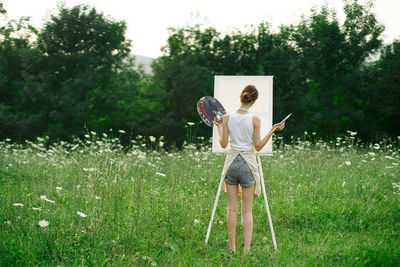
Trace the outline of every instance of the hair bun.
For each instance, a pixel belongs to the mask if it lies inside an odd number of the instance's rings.
[[[240,97],[242,103],[247,104],[253,101],[257,100],[258,96],[258,92],[257,88],[253,85],[247,85],[242,91]]]
[[[244,92],[242,96],[243,103],[244,101],[246,104],[252,101],[252,97],[250,93],[248,92]]]

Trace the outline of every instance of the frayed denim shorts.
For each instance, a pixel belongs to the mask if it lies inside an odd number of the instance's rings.
[[[235,185],[239,184],[243,187],[247,187],[252,185],[256,183],[255,179],[248,165],[241,155],[239,154],[233,161],[230,166],[225,177],[225,182],[231,185]]]

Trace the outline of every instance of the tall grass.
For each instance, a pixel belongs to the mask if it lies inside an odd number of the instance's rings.
[[[334,142],[323,142],[306,133],[303,139],[293,139],[285,145],[279,137],[274,140],[275,156],[262,158],[267,193],[278,245],[278,252],[273,246],[263,199],[256,198],[253,206],[254,230],[251,255],[244,255],[239,248],[243,247],[243,227],[238,223],[237,243],[238,253],[229,253],[226,226],[226,195],[221,195],[208,245],[204,241],[225,156],[211,153],[209,142],[186,144],[182,151],[167,151],[163,149],[163,140],[137,138],[128,149],[121,147],[119,139],[98,135],[92,132],[83,140],[76,139],[73,143],[60,142],[49,145],[46,139],[38,138],[37,142],[28,142],[24,145],[13,144],[10,139],[0,142],[0,266],[27,265],[53,266],[76,265],[206,266],[213,265],[244,266],[287,265],[291,266],[398,265],[400,261],[400,156],[398,140],[384,141],[378,144],[365,145],[356,140],[354,132]]]

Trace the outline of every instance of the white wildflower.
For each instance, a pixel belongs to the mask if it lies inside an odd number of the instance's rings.
[[[62,190],[62,187],[56,187],[57,192],[58,191]]]
[[[348,132],[351,136],[355,136],[357,133],[357,132],[347,131],[347,134]]]
[[[42,200],[44,200],[51,203],[55,203],[55,201],[51,200],[48,199],[45,195],[41,195],[40,198]]]
[[[79,212],[78,210],[77,214],[82,217],[87,217],[87,215],[82,212]]]
[[[396,159],[390,156],[385,156],[385,158],[393,160],[394,160]]]
[[[43,209],[41,207],[37,208],[36,207],[32,207],[33,210],[39,210],[39,211]]]
[[[376,156],[375,155],[375,153],[373,152],[368,152],[368,154],[372,157]]]
[[[153,136],[149,136],[149,138],[151,142],[155,142],[156,140],[157,139]]]
[[[345,181],[342,183],[342,187],[344,187],[346,182]]]
[[[83,168],[83,171],[92,172],[96,170],[95,168]]]
[[[13,206],[22,206],[20,207],[25,206],[21,203],[14,203]]]
[[[48,226],[49,224],[49,222],[45,220],[42,220],[38,222],[38,225],[43,228]]]
[[[78,190],[79,188],[80,190],[81,186],[79,183],[76,187],[77,187]]]
[[[157,175],[165,177],[166,175],[166,174],[158,172],[156,172],[156,176]]]
[[[350,161],[346,161],[345,163],[347,166],[351,165],[351,162]]]
[[[123,130],[118,130],[119,133],[123,134],[127,133]]]
[[[191,126],[195,125],[195,123],[191,122],[187,122],[188,125]]]
[[[160,141],[159,144],[160,147],[163,147],[164,146],[164,142]]]
[[[93,135],[96,135],[96,132],[93,131],[89,132]]]
[[[197,219],[195,219],[194,222],[194,224],[197,224],[201,222]]]
[[[377,150],[381,149],[380,148],[380,145],[376,143],[377,144],[374,144],[373,148]]]
[[[95,196],[95,200],[96,198],[98,200],[102,198],[99,196]]]
[[[85,138],[89,138],[90,136],[87,134],[84,135]]]

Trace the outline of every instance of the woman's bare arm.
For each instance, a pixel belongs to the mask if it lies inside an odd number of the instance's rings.
[[[228,144],[228,129],[227,125],[229,120],[229,114],[225,114],[223,117],[223,119],[222,123],[216,124],[218,132],[219,138],[219,142],[222,148],[226,148]]]
[[[253,141],[256,151],[260,151],[266,144],[269,140],[275,131],[278,131],[283,130],[284,126],[285,128],[285,123],[284,121],[280,123],[274,124],[273,126],[266,136],[262,139],[260,139],[260,133],[261,121],[259,117],[255,116],[253,116],[253,122],[254,128]]]

